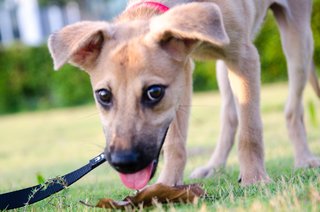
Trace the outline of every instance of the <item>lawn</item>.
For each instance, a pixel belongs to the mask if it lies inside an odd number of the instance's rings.
[[[226,169],[219,171],[213,178],[202,180],[191,180],[187,178],[193,169],[207,161],[215,145],[219,130],[219,109],[220,101],[218,92],[198,93],[194,95],[190,125],[188,147],[189,158],[185,173],[185,183],[201,182],[208,193],[207,199],[200,199],[196,204],[182,205],[157,206],[149,209],[156,211],[160,210],[185,211],[227,211],[320,211],[320,169],[298,170],[293,169],[293,150],[287,135],[283,110],[287,92],[287,84],[265,85],[262,90],[262,108],[267,171],[273,180],[270,184],[263,186],[240,187],[237,182],[239,171],[236,147],[231,152]],[[104,147],[104,139],[97,111],[93,105],[80,107],[2,116],[0,118],[0,193],[31,186],[38,183],[37,176],[41,176],[47,179],[70,172],[83,165],[90,159],[100,153]],[[134,194],[122,185],[116,172],[106,165],[102,165],[72,186],[48,199],[22,209],[28,211],[79,211],[94,210],[79,203],[80,199],[95,204],[100,198],[107,197],[120,199],[129,194]],[[306,110],[305,115],[305,122],[307,126],[309,143],[310,147],[315,154],[320,155],[320,102],[308,86],[304,100]],[[314,106],[316,112],[311,112],[310,105]]]

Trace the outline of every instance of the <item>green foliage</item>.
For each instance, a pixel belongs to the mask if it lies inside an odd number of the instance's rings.
[[[197,91],[202,91],[214,89],[217,89],[218,87],[216,79],[215,70],[215,65],[214,61],[210,61],[212,62],[196,62],[195,71],[194,69],[193,78],[193,82],[194,90]]]
[[[40,5],[41,6],[54,5],[58,5],[62,6],[68,3],[68,2],[75,1],[73,0],[38,0],[38,1]]]
[[[313,31],[313,34],[315,42],[315,48],[314,57],[315,63],[317,67],[320,67],[320,20],[320,0],[314,0],[313,3],[313,8],[312,21],[311,23]]]
[[[263,83],[266,83],[286,80],[287,78],[286,63],[285,58],[282,52],[280,37],[278,29],[276,25],[275,20],[271,12],[269,12],[265,21],[264,27],[261,30],[255,41],[255,44],[259,52],[261,60],[261,79]]]
[[[317,116],[316,107],[313,101],[310,100],[308,103],[307,107],[310,118],[310,121],[313,127],[316,128],[318,125]]]
[[[91,88],[88,77],[85,73],[70,66],[65,66],[61,72],[54,72],[52,62],[47,47],[43,46],[39,47],[27,47],[20,45],[16,45],[5,49],[0,49],[0,65],[1,69],[0,74],[0,94],[1,98],[0,105],[0,113],[28,110],[42,109],[60,106],[68,106],[85,103],[92,100]]]
[[[36,176],[38,185],[39,184],[44,184],[46,181],[45,177],[40,173],[37,173]]]

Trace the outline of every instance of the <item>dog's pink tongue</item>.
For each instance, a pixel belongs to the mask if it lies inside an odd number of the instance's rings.
[[[153,167],[153,163],[152,163],[144,169],[135,173],[131,174],[125,174],[119,173],[120,175],[121,180],[126,187],[137,190],[142,188],[146,186],[150,179],[152,172]]]

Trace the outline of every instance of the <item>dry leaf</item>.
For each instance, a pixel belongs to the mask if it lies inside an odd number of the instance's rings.
[[[173,203],[177,202],[182,203],[192,203],[198,198],[206,194],[199,184],[184,185],[172,187],[161,184],[155,184],[150,186],[149,186],[144,189],[140,191],[134,196],[127,196],[124,200],[120,201],[116,201],[108,198],[101,199],[96,206],[100,208],[120,209],[124,209],[127,207],[143,207],[150,206],[156,203]]]

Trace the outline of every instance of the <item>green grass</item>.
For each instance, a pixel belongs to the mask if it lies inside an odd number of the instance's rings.
[[[196,204],[159,206],[148,209],[156,211],[160,210],[181,211],[227,211],[320,211],[320,169],[298,170],[293,170],[293,150],[287,135],[283,111],[287,90],[287,84],[274,84],[263,87],[261,99],[264,128],[264,136],[267,170],[273,182],[267,185],[252,186],[245,188],[238,186],[237,179],[239,172],[236,147],[232,150],[226,169],[219,172],[212,178],[203,180],[191,180],[187,178],[193,169],[207,161],[215,145],[219,129],[219,107],[220,103],[219,94],[215,92],[195,94],[191,113],[188,147],[189,158],[185,173],[185,183],[201,182],[208,193],[207,198],[199,200]],[[101,152],[104,146],[104,140],[97,109],[93,106],[54,110],[42,112],[25,113],[0,117],[0,193],[23,188],[37,184],[39,176],[50,178],[67,173],[83,165],[90,159]],[[100,198],[107,197],[121,199],[132,192],[122,185],[115,171],[106,165],[102,165],[74,185],[46,200],[20,210],[33,211],[84,211],[101,210],[89,208],[80,204],[80,199],[95,204]],[[320,156],[320,132],[318,123],[320,118],[320,102],[308,87],[304,100],[306,106],[305,121],[307,126],[309,143],[311,151]],[[307,110],[310,103],[314,109]]]

